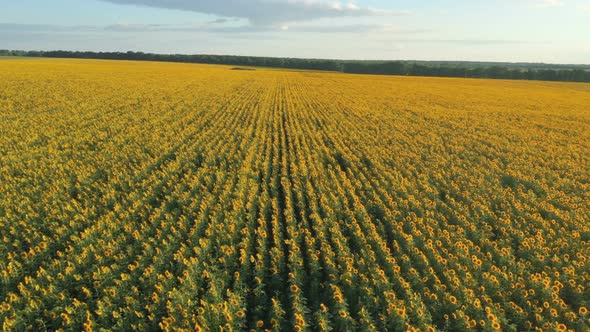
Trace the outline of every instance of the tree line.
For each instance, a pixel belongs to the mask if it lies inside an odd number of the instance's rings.
[[[266,67],[308,70],[320,70],[359,74],[423,76],[478,78],[528,80],[561,81],[576,82],[590,82],[590,66],[578,65],[560,65],[525,63],[452,62],[404,61],[356,61],[317,59],[285,58],[219,55],[156,54],[130,51],[126,52],[34,51],[0,50],[0,56],[12,56],[65,58],[154,61],[194,63]]]

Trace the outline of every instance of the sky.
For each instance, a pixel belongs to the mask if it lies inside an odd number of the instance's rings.
[[[219,54],[313,58],[384,60],[456,60],[590,64],[590,0],[367,0],[349,1],[327,0],[34,0],[3,0],[0,9],[0,49],[106,51],[138,51],[158,53]]]

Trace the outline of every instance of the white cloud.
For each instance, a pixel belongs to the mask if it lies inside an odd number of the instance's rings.
[[[321,18],[340,17],[356,17],[386,15],[398,15],[406,13],[364,7],[360,7],[353,2],[344,3],[339,1],[307,0],[103,0],[111,3],[143,6],[191,11],[219,16],[248,19],[254,25],[275,25],[283,23],[312,20]]]
[[[561,0],[536,0],[536,6],[539,7],[545,8],[550,7],[559,7],[564,5],[564,2]]]

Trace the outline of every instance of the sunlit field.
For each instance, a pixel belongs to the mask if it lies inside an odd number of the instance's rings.
[[[590,322],[590,84],[350,75],[333,73],[269,70],[232,70],[231,66],[87,60],[12,59],[0,63],[0,324],[5,331],[167,330],[172,331],[461,331],[589,330]]]

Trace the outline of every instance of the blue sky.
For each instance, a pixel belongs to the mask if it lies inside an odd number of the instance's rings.
[[[319,0],[26,0],[5,0],[0,11],[0,49],[123,51],[130,50],[163,53],[195,53],[354,59],[393,59],[515,61],[561,63],[590,63],[590,0],[413,0],[323,1]]]

